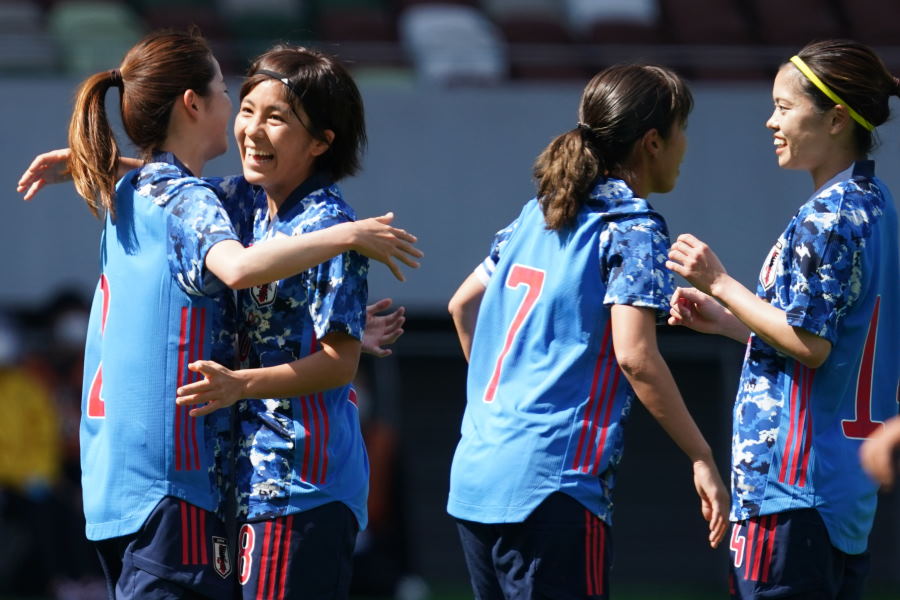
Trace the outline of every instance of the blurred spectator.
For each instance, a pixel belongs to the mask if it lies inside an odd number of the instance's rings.
[[[49,596],[62,600],[88,600],[105,596],[99,563],[84,534],[84,520],[81,501],[79,435],[83,350],[89,309],[84,297],[75,291],[63,290],[39,310],[22,314],[18,320],[0,318],[0,536],[23,536],[20,541],[0,545],[0,593]]]
[[[55,533],[51,525],[54,501],[53,494],[60,478],[61,462],[58,417],[49,392],[44,384],[20,364],[23,342],[19,324],[7,313],[0,316],[0,540],[0,592],[21,595],[48,593],[51,574],[55,572],[58,559]]]

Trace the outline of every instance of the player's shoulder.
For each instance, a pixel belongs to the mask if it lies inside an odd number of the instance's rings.
[[[312,191],[302,199],[291,220],[295,226],[308,231],[319,229],[341,222],[355,221],[357,217],[353,208],[346,202],[340,189],[337,185],[331,184]]]
[[[151,162],[143,166],[135,175],[133,181],[137,193],[149,199],[159,206],[168,206],[176,200],[209,201],[217,201],[217,196],[214,187],[202,179],[194,176],[177,165],[164,162]]]

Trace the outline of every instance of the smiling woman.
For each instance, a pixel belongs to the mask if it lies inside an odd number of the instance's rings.
[[[732,586],[735,599],[781,596],[860,599],[868,566],[867,544],[875,512],[877,485],[864,474],[857,455],[862,441],[882,428],[882,422],[896,413],[900,378],[900,323],[895,308],[900,300],[900,263],[897,215],[891,193],[874,173],[874,163],[866,158],[873,144],[873,129],[888,120],[890,96],[900,93],[900,86],[871,48],[848,40],[810,43],[781,67],[773,84],[774,112],[765,124],[773,133],[779,167],[808,171],[816,191],[797,211],[764,262],[755,295],[731,277],[708,246],[690,234],[681,234],[670,250],[668,266],[697,287],[675,291],[669,323],[727,336],[748,345],[734,409],[732,476]]]
[[[240,530],[240,583],[245,598],[256,598],[259,586],[277,586],[285,598],[346,598],[349,590],[351,559],[357,532],[367,524],[368,466],[354,394],[349,384],[356,372],[365,317],[368,261],[354,252],[345,252],[304,273],[240,293],[244,337],[241,344],[244,369],[235,372],[207,360],[191,366],[206,378],[179,389],[180,405],[208,403],[192,412],[201,415],[236,402],[239,419],[236,468]],[[208,181],[217,187],[229,211],[245,215],[238,220],[249,223],[242,240],[249,245],[277,238],[302,236],[356,219],[353,209],[343,200],[337,181],[357,171],[366,139],[362,99],[347,71],[331,57],[305,48],[283,46],[265,53],[253,64],[241,89],[241,102],[234,133],[241,152],[243,176]],[[282,566],[266,570],[269,563]]]

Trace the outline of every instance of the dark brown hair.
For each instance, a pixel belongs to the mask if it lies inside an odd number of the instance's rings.
[[[607,175],[625,179],[630,176],[628,163],[635,143],[649,130],[656,129],[663,138],[667,138],[673,125],[685,123],[693,105],[692,93],[678,75],[663,67],[643,65],[617,65],[604,70],[594,76],[584,89],[579,109],[579,125],[554,139],[539,156],[534,167],[539,199],[548,229],[559,230],[572,225],[597,177]]]
[[[890,73],[878,55],[866,45],[850,40],[825,40],[808,44],[797,54],[821,80],[829,88],[855,111],[876,127],[887,121],[890,115],[889,98],[893,95],[900,95],[900,81]],[[836,104],[801,74],[802,88],[820,111],[832,109]],[[873,133],[854,121],[854,132],[857,149],[860,155],[866,155],[874,148],[875,140]]]
[[[203,37],[196,31],[189,32],[159,31],[148,35],[129,50],[118,69],[97,73],[87,78],[79,87],[69,128],[70,168],[76,188],[96,216],[105,211],[114,217],[114,199],[116,176],[120,150],[107,117],[105,106],[106,92],[113,86],[120,88],[120,110],[124,130],[145,161],[160,148],[166,137],[172,108],[175,100],[189,88],[204,96],[215,73],[212,52]]]
[[[361,169],[361,155],[367,143],[363,103],[358,89],[354,81],[342,64],[333,57],[317,51],[298,46],[278,45],[258,57],[251,66],[240,91],[241,101],[257,85],[271,77],[258,72],[262,69],[275,72],[287,78],[289,85],[284,86],[284,100],[293,107],[302,109],[309,118],[310,123],[304,123],[312,136],[320,141],[328,143],[323,131],[328,130],[334,131],[334,138],[326,152],[316,158],[314,168],[327,174],[335,182],[347,176],[356,174]]]

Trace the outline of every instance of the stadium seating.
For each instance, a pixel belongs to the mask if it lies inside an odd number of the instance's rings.
[[[48,28],[62,51],[63,65],[68,73],[79,76],[85,76],[94,72],[117,67],[125,53],[143,34],[144,26],[138,15],[125,4],[95,0],[68,0],[51,6],[48,17]]]
[[[0,71],[15,72],[27,75],[53,72],[57,68],[58,58],[57,49],[51,38],[44,28],[42,9],[37,3],[22,1],[9,1],[0,3]]]
[[[352,69],[387,73],[387,80],[407,80],[411,64],[422,81],[477,85],[505,80],[582,80],[606,65],[623,61],[648,61],[670,65],[693,79],[758,79],[770,77],[785,54],[814,39],[849,36],[878,47],[891,67],[900,62],[900,4],[883,0],[297,0],[5,0],[0,3],[0,72],[68,72],[79,76],[113,64],[144,31],[165,27],[184,28],[196,24],[209,40],[226,74],[242,73],[251,59],[280,40],[311,45],[340,56]]]
[[[504,45],[498,29],[481,13],[473,7],[460,4],[436,3],[424,3],[408,6],[400,16],[399,29],[403,43],[410,55],[414,66],[422,81],[444,85],[497,83],[505,78],[508,70]]]

